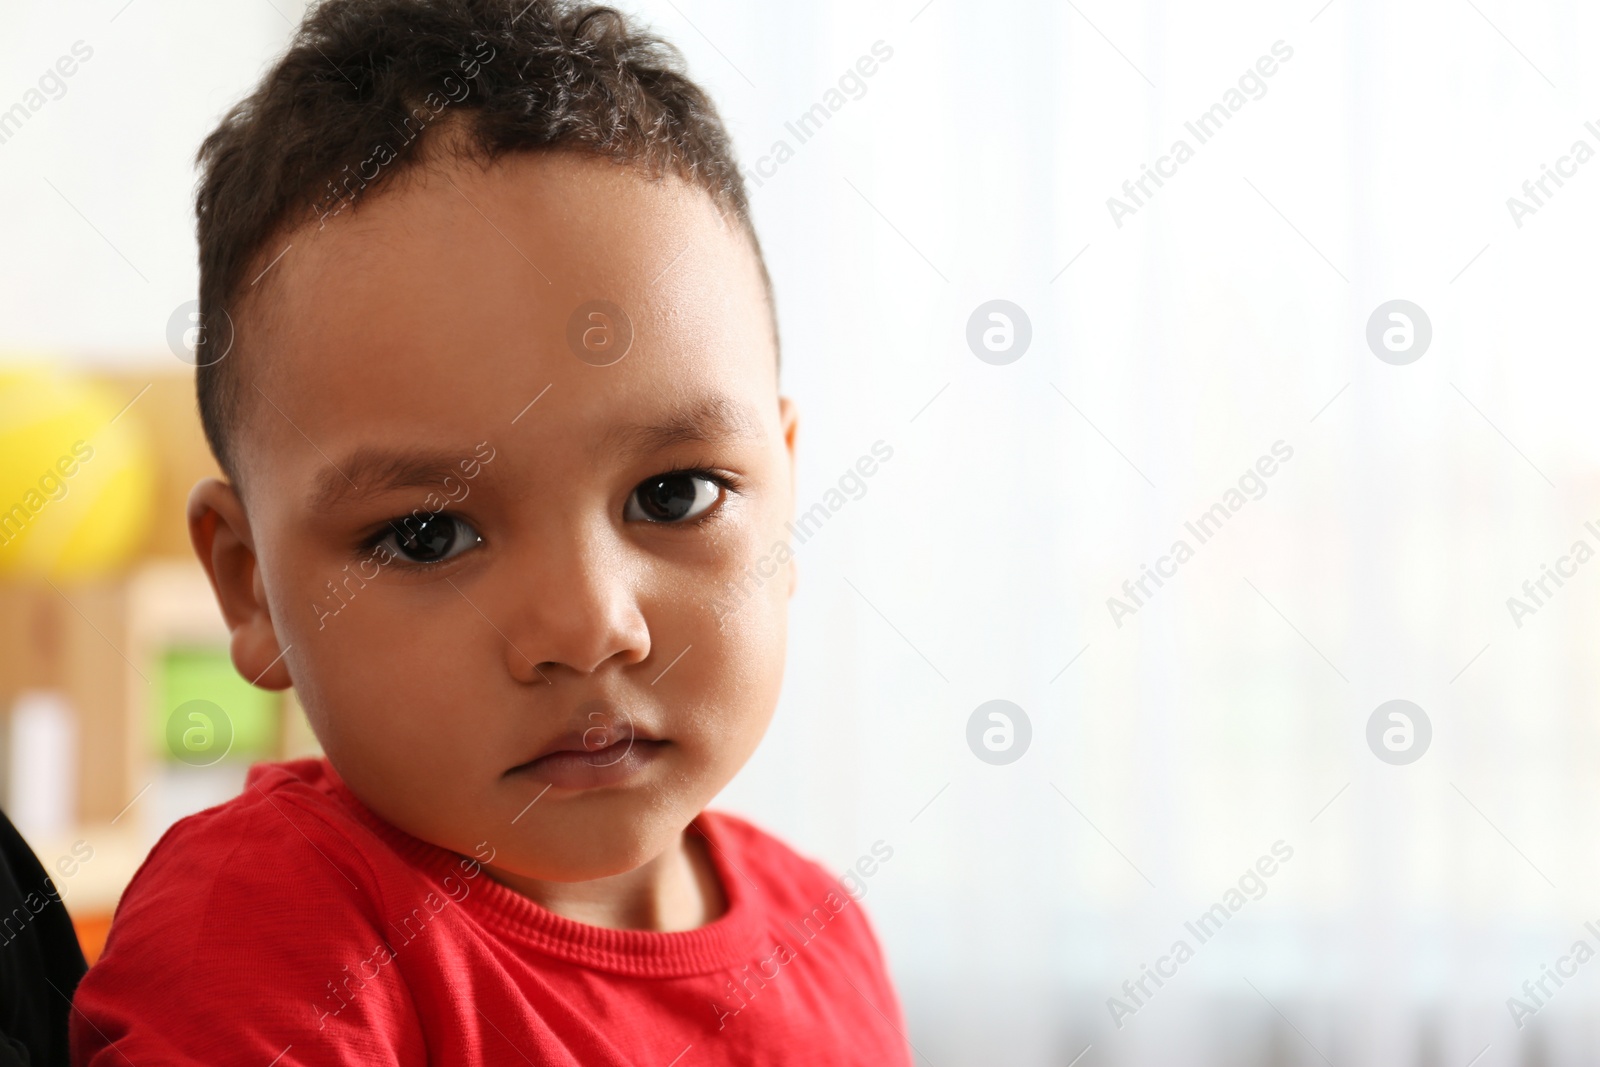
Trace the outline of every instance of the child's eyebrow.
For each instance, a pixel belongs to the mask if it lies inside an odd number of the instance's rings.
[[[454,452],[395,452],[368,447],[359,449],[337,467],[331,464],[319,474],[309,496],[308,505],[313,511],[328,511],[349,501],[404,488],[441,488],[447,478],[455,477],[459,482],[465,476],[460,465],[462,461],[474,458],[471,449]]]
[[[627,424],[614,427],[598,437],[593,447],[595,455],[610,454],[626,457],[644,456],[683,443],[719,443],[739,439],[758,440],[764,436],[761,421],[748,404],[723,395],[712,395],[691,402],[679,404],[659,421],[648,424]]]
[[[318,476],[307,501],[310,510],[325,512],[353,500],[399,489],[416,488],[437,489],[450,477],[462,478],[461,461],[472,459],[472,450],[399,452],[367,447],[358,449],[340,465],[326,467]],[[733,440],[760,440],[765,434],[752,406],[723,395],[712,395],[674,407],[657,422],[616,425],[595,439],[593,450],[597,455],[644,456],[684,443],[718,443]]]

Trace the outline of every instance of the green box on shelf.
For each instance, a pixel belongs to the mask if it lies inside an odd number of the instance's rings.
[[[236,672],[226,648],[180,646],[167,649],[157,658],[157,678],[152,680],[156,698],[148,725],[151,749],[164,759],[204,766],[220,759],[252,761],[274,757],[278,746],[280,695],[252,686]],[[225,757],[210,755],[202,748],[185,754],[181,738],[220,738],[223,731],[232,731]],[[175,713],[192,701],[205,701],[221,711],[221,721],[207,705],[197,705],[174,718]]]

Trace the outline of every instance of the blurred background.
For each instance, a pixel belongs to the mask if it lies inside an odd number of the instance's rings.
[[[1600,1062],[1600,666],[1600,440],[1595,243],[1600,195],[1600,12],[1591,5],[1477,0],[1180,3],[915,0],[751,5],[724,0],[625,3],[682,48],[734,131],[779,300],[786,389],[802,410],[799,501],[825,517],[801,546],[785,696],[763,748],[720,799],[841,872],[880,841],[892,848],[865,896],[900,988],[919,1064],[1560,1065]],[[303,8],[293,0],[96,0],[0,7],[0,439],[0,744],[5,806],[59,882],[91,957],[132,870],[171,821],[237,793],[249,762],[317,751],[292,700],[252,689],[228,664],[224,632],[182,526],[183,495],[211,469],[193,410],[185,334],[196,287],[191,161],[200,139],[278,54]],[[893,451],[869,479],[840,481],[878,441]]]

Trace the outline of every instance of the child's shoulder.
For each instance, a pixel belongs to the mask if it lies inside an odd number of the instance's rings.
[[[117,908],[105,955],[116,956],[119,942],[133,936],[147,948],[153,937],[184,953],[203,948],[199,943],[240,926],[243,915],[258,934],[302,926],[308,911],[375,910],[382,896],[381,879],[371,860],[381,842],[336,793],[332,773],[325,760],[305,759],[252,766],[241,793],[227,802],[180,819],[162,835],[132,879]]]
[[[77,988],[72,1039],[77,1063],[111,1059],[109,1048],[132,1062],[199,1063],[269,1061],[284,1049],[277,1035],[287,1030],[320,1029],[318,1012],[329,1014],[319,999],[329,981],[343,976],[328,960],[364,958],[378,942],[386,888],[407,871],[404,861],[351,805],[325,760],[302,760],[253,766],[239,797],[180,820],[161,837],[134,877],[117,908],[104,953]],[[350,1024],[388,1017],[406,1034],[404,988],[392,982],[365,995]],[[191,1010],[200,998],[228,1013],[248,1004],[250,1014],[219,1028],[209,1013]]]
[[[303,759],[285,762],[258,764],[249,769],[242,793],[228,801],[178,820],[162,835],[131,882],[125,900],[170,884],[174,890],[191,896],[215,889],[218,879],[283,880],[323,865],[333,874],[361,856],[360,838],[369,834],[357,816],[335,794],[332,772],[324,759]]]

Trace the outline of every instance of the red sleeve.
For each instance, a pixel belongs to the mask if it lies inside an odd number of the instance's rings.
[[[72,1063],[78,1067],[165,1065],[287,1067],[292,1064],[426,1064],[426,1048],[399,969],[389,965],[377,879],[347,830],[330,822],[312,802],[280,790],[271,795],[248,789],[242,799],[181,821],[153,849],[119,904],[104,954],[77,988],[71,1030]]]

